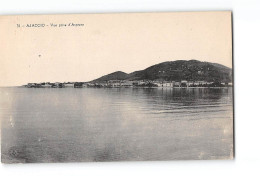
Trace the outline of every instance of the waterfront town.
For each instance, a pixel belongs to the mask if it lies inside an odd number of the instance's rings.
[[[141,80],[136,81],[124,80],[110,80],[108,81],[92,83],[94,82],[66,82],[62,83],[58,82],[52,83],[48,82],[36,83],[29,83],[26,85],[24,85],[24,87],[31,88],[64,88],[68,87],[75,88],[94,87],[99,88],[111,88],[116,87],[114,88],[125,87],[174,87],[178,88],[178,87],[182,88],[193,87],[231,87],[233,83],[221,82],[216,82],[196,81],[189,81],[185,80],[177,81],[161,81]]]

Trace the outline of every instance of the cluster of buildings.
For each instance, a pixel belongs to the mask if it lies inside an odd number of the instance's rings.
[[[141,80],[137,81],[119,80],[111,80],[109,81],[108,81],[100,83],[87,83],[87,87],[223,87],[232,86],[232,83],[217,82],[197,81],[189,81],[185,80],[179,81],[161,81]]]
[[[70,87],[74,87],[75,83],[70,82],[64,83],[57,82],[53,83],[47,82],[43,82],[41,83],[29,83],[26,85],[25,86],[25,87],[30,88],[61,88]]]
[[[184,80],[180,81],[161,81],[141,80],[136,81],[122,80],[111,80],[107,81],[95,83],[87,82],[68,82],[62,83],[58,82],[52,83],[48,82],[38,83],[29,83],[24,87],[33,88],[62,88],[71,87],[75,88],[92,87],[105,87],[109,88],[116,87],[227,87],[232,86],[232,83],[216,82],[196,81],[188,81]]]

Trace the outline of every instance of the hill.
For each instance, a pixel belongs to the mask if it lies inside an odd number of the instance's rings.
[[[203,62],[195,60],[178,60],[176,61],[172,61],[160,63],[147,68],[143,70],[133,72],[129,74],[119,71],[103,76],[90,82],[102,82],[110,80],[149,80],[178,81],[182,80],[193,81],[197,81],[220,82],[232,82],[232,69],[220,64],[207,62]]]
[[[125,80],[127,78],[128,74],[121,71],[118,71],[111,73],[107,75],[101,77],[90,82],[103,82],[111,80]]]

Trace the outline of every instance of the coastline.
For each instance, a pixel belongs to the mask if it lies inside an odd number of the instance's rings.
[[[97,88],[101,89],[99,88],[110,89],[127,89],[131,88],[136,89],[198,89],[196,88],[203,89],[224,89],[233,88],[233,86],[226,86],[224,87],[80,87],[81,89],[88,88],[93,88],[97,89]],[[45,87],[31,87],[30,89],[34,88],[35,89],[59,89],[61,88]],[[27,88],[29,87],[21,86],[10,86],[6,87],[0,87],[1,88]],[[71,89],[73,88],[74,90],[74,87],[64,87],[61,89]]]

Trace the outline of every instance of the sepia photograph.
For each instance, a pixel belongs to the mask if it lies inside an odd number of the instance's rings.
[[[19,163],[111,162],[120,161],[157,161],[180,160],[230,160],[234,158],[233,73],[232,38],[232,11],[206,11],[204,12],[167,12],[145,13],[116,13],[41,15],[0,15],[0,34],[1,38],[0,53],[0,110],[1,132],[1,162],[6,164]]]

